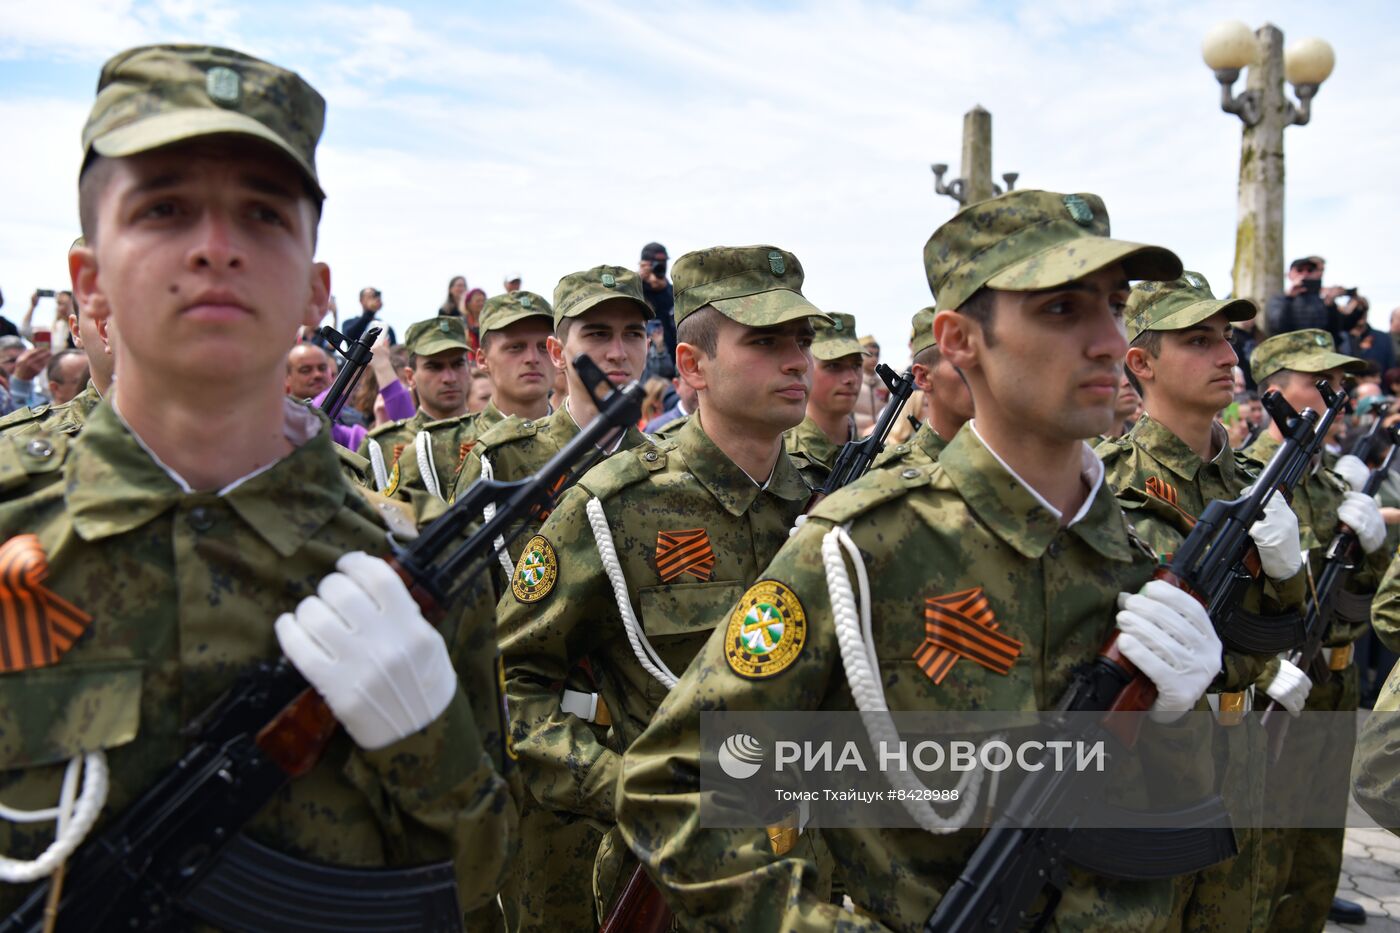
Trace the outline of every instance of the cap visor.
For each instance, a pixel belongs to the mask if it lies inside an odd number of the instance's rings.
[[[1013,291],[1035,291],[1059,287],[1083,278],[1116,263],[1122,263],[1128,280],[1146,280],[1169,281],[1182,275],[1183,265],[1175,254],[1164,248],[1093,236],[1085,236],[1053,245],[1002,270],[986,282],[993,289]]]
[[[565,318],[572,318],[580,316],[603,302],[614,300],[620,300],[628,302],[642,311],[646,320],[651,320],[655,318],[655,313],[649,304],[624,294],[598,294],[588,296],[562,314],[557,315],[556,325]]]
[[[241,113],[211,108],[206,110],[183,110],[153,115],[105,133],[92,141],[92,148],[102,156],[113,158],[127,157],[182,142],[203,137],[228,134],[250,136],[271,144],[290,158],[321,198],[325,196],[311,167],[276,134],[261,123]]]
[[[708,302],[729,318],[747,326],[756,327],[773,326],[801,318],[814,317],[828,322],[832,319],[798,293],[789,289],[781,288],[737,297],[715,300]]]
[[[542,311],[523,311],[499,319],[493,318],[489,328],[484,328],[479,332],[483,334],[502,330],[520,321],[536,317],[541,318],[553,326],[553,315],[546,312]]]
[[[1172,331],[1181,330],[1203,322],[1218,313],[1223,313],[1229,322],[1248,320],[1257,314],[1257,307],[1248,299],[1230,299],[1220,300],[1212,299],[1194,302],[1166,316],[1147,329],[1153,331]]]
[[[1299,372],[1320,373],[1340,368],[1345,373],[1361,374],[1369,371],[1370,365],[1366,360],[1341,354],[1331,351],[1324,351],[1308,357],[1307,369],[1301,369],[1296,365],[1285,363],[1284,368],[1292,369]]]
[[[855,338],[837,338],[813,342],[812,353],[814,358],[826,361],[834,360],[852,355],[865,356],[865,349]]]
[[[471,349],[468,344],[449,338],[444,338],[427,341],[420,345],[414,352],[416,356],[426,357],[449,351],[466,351]]]

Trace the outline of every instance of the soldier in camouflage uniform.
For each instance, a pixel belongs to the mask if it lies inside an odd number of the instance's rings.
[[[1385,529],[1376,500],[1359,492],[1369,471],[1359,461],[1351,482],[1318,463],[1295,488],[1292,504],[1298,515],[1302,545],[1308,556],[1308,576],[1314,580],[1323,568],[1325,553],[1341,522],[1355,530],[1367,556],[1336,591],[1324,613],[1330,618],[1322,658],[1331,675],[1307,694],[1306,711],[1354,712],[1359,706],[1358,672],[1353,659],[1353,642],[1367,631],[1371,600],[1391,554],[1384,548]],[[1307,788],[1312,795],[1325,795],[1333,820],[1326,829],[1265,829],[1262,840],[1273,907],[1268,929],[1281,931],[1321,929],[1327,921],[1341,870],[1346,806],[1345,788]],[[1322,409],[1325,404],[1315,385],[1321,377],[1339,389],[1344,373],[1365,372],[1365,361],[1337,353],[1332,336],[1323,330],[1309,329],[1277,335],[1260,343],[1251,354],[1251,372],[1261,391],[1278,390],[1295,409]],[[1330,731],[1308,730],[1306,735],[1291,733],[1279,760],[1270,772],[1296,776],[1322,761],[1352,753],[1354,730],[1340,725]],[[1260,460],[1271,456],[1283,442],[1278,427],[1272,424],[1246,450]],[[1279,676],[1273,665],[1260,681],[1269,684]]]
[[[1238,498],[1263,466],[1230,448],[1224,428],[1214,419],[1233,397],[1233,368],[1238,361],[1229,339],[1232,322],[1252,318],[1258,309],[1249,300],[1216,300],[1202,275],[1188,271],[1173,282],[1142,282],[1133,288],[1126,311],[1129,348],[1125,361],[1128,377],[1143,398],[1145,413],[1126,436],[1101,443],[1096,450],[1105,463],[1106,477],[1139,536],[1164,560],[1176,550],[1210,500]],[[1238,856],[1183,881],[1176,908],[1184,930],[1250,930],[1253,916],[1261,927],[1269,909],[1257,828],[1236,823]],[[1262,794],[1266,756],[1262,731],[1242,713],[1249,708],[1249,687],[1273,656],[1225,652],[1224,673],[1208,697],[1224,728],[1216,734],[1218,758],[1232,778],[1228,787],[1252,787],[1251,799]],[[1298,521],[1281,495],[1271,499],[1269,514],[1251,529],[1265,572],[1265,580],[1248,594],[1246,608],[1275,615],[1300,609],[1305,585],[1298,542]],[[1270,688],[1296,711],[1303,705],[1307,684],[1295,668]]]
[[[470,350],[461,318],[440,316],[410,325],[403,343],[408,352],[408,374],[418,402],[418,409],[410,418],[396,420],[371,429],[356,452],[371,463],[374,488],[390,496],[401,483],[403,467],[415,458],[417,438],[428,424],[462,415],[466,411],[467,355]]]
[[[86,388],[68,403],[58,405],[46,404],[20,409],[0,418],[0,434],[27,434],[41,429],[72,436],[80,432],[87,418],[109,388],[113,373],[112,357],[107,335],[108,324],[104,315],[95,316],[84,314],[75,300],[69,319],[70,331],[78,348],[83,349],[88,357],[90,378]],[[70,253],[86,244],[80,236],[71,244]]]
[[[872,468],[878,469],[911,466],[920,467],[932,464],[958,431],[973,415],[972,395],[962,374],[942,356],[934,339],[932,327],[935,309],[931,306],[917,312],[913,318],[910,344],[912,376],[925,401],[924,421],[909,439],[884,451],[875,461]]]
[[[455,481],[478,437],[510,416],[536,420],[549,412],[546,338],[553,318],[550,304],[537,294],[523,290],[494,297],[487,302],[480,317],[478,363],[493,379],[492,400],[481,410],[426,424],[415,440],[415,458],[401,461],[400,480],[392,494],[402,497],[425,491],[433,498],[449,501]],[[424,482],[428,473],[433,477],[429,485]]]
[[[1400,663],[1390,671],[1371,714],[1367,717],[1357,737],[1353,769],[1354,795],[1358,803],[1378,824],[1400,836],[1400,714]],[[1393,576],[1400,561],[1392,560],[1387,577]]]
[[[864,351],[855,335],[855,318],[849,314],[831,313],[831,324],[818,322],[812,347],[813,364],[812,391],[804,421],[784,434],[785,449],[809,483],[818,488],[825,482],[843,445],[857,439],[852,413],[860,390]]]
[[[33,811],[55,805],[69,760],[87,759],[82,791],[99,809],[98,834],[183,753],[183,728],[252,664],[287,656],[342,723],[314,768],[285,786],[243,829],[251,838],[295,858],[363,870],[452,859],[464,909],[490,900],[505,873],[514,816],[489,607],[479,586],[451,608],[441,633],[428,624],[382,554],[386,530],[414,534],[395,503],[351,488],[342,477],[325,418],[283,396],[284,351],[299,325],[314,326],[328,301],[329,270],[312,257],[322,195],[313,164],[325,103],[298,75],[234,51],[200,46],[152,46],[126,51],[105,64],[87,125],[80,202],[87,245],[72,258],[77,295],[86,313],[111,315],[114,354],[123,375],[76,441],[59,433],[0,440],[7,450],[0,524],[8,566],[27,568],[5,580],[0,598],[0,797],[8,807]],[[0,852],[32,866],[3,865],[5,880],[48,875],[85,830],[54,835],[49,822],[0,822]],[[33,884],[0,886],[0,917],[9,913]]]
[[[647,348],[646,322],[654,316],[636,272],[617,266],[600,266],[563,277],[554,290],[554,335],[549,340],[551,362],[566,373],[569,388],[563,406],[539,420],[510,417],[478,437],[458,478],[454,498],[482,476],[484,463],[498,481],[515,481],[534,474],[597,416],[597,408],[571,361],[579,354],[587,354],[617,387],[637,379],[645,365]],[[596,822],[576,813],[545,808],[527,799],[522,807],[519,849],[511,876],[501,894],[507,929],[550,932],[591,930],[597,923],[592,891],[594,862],[602,836]],[[607,741],[608,711],[587,671],[574,668],[564,680],[561,707],[587,722],[599,746]],[[648,441],[634,426],[608,444],[607,455],[632,450]],[[512,564],[539,525],[527,521],[527,529],[511,543]]]
[[[975,828],[947,835],[908,829],[822,829],[855,914],[826,903],[813,886],[813,867],[796,852],[776,858],[759,831],[706,829],[699,818],[700,710],[851,710],[854,706],[836,632],[862,626],[851,605],[832,610],[822,544],[848,535],[869,570],[873,652],[882,670],[853,657],[857,677],[883,688],[888,710],[1049,709],[1058,701],[1076,668],[1094,658],[1118,621],[1118,646],[1158,687],[1157,715],[1171,720],[1194,705],[1219,667],[1219,646],[1204,610],[1187,594],[1151,577],[1157,561],[1133,535],[1103,478],[1101,463],[1082,440],[1103,431],[1111,421],[1125,343],[1120,317],[1130,278],[1170,279],[1182,268],[1167,250],[1110,240],[1105,206],[1095,195],[1018,191],[965,208],[935,232],[923,251],[930,284],[939,301],[934,330],[943,355],[966,374],[978,412],[931,466],[875,471],[821,503],[714,632],[625,758],[617,813],[624,838],[665,890],[683,928],[818,930],[919,930],[982,836]],[[1054,929],[1143,931],[1162,928],[1173,895],[1170,882],[1120,882],[1071,869]],[[972,603],[994,615],[1001,658],[960,651],[947,626],[987,626],[967,614]],[[761,642],[749,629],[761,605],[781,617]]]
[[[698,412],[673,441],[618,453],[590,471],[566,495],[525,549],[498,612],[514,740],[527,786],[542,804],[590,819],[601,828],[612,828],[621,757],[710,632],[785,539],[812,492],[782,448],[782,433],[803,418],[810,378],[812,322],[825,316],[800,294],[804,271],[794,255],[769,246],[708,249],[684,255],[674,265],[679,374],[698,389]],[[586,662],[611,715],[612,729],[604,741],[589,721],[561,706],[560,682]],[[600,851],[596,882],[600,911],[610,902],[631,867],[612,831]]]

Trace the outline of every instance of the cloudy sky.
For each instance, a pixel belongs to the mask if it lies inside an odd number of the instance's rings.
[[[1318,96],[1311,125],[1287,130],[1287,254],[1324,254],[1330,282],[1361,286],[1380,326],[1400,298],[1400,276],[1386,219],[1400,216],[1394,152],[1400,137],[1400,71],[1388,65],[1397,15],[1387,3],[1306,3],[1037,0],[999,2],[840,0],[821,3],[696,2],[632,7],[600,0],[522,4],[285,2],[212,0],[0,0],[0,108],[5,170],[0,179],[0,282],[9,318],[19,318],[34,287],[68,287],[64,251],[77,232],[76,189],[80,133],[102,61],[125,46],[189,40],[236,47],[299,71],[328,98],[328,122],[318,157],[328,199],[319,242],[344,313],[363,284],[382,288],[388,317],[399,329],[434,312],[455,272],[494,295],[507,271],[523,272],[526,287],[549,296],[561,275],[604,262],[634,266],[642,244],[659,239],[674,256],[704,246],[773,243],[797,253],[807,270],[806,294],[822,307],[851,313],[885,345],[887,358],[902,361],[910,314],[931,301],[920,258],[923,241],[956,207],[934,193],[929,162],[959,163],[962,114],[977,103],[994,113],[994,172],[1020,171],[1020,186],[1102,194],[1119,237],[1171,246],[1223,294],[1230,288],[1240,122],[1219,110],[1216,83],[1199,58],[1202,34],[1221,18],[1276,23],[1293,39],[1322,34],[1337,49],[1338,67]]]

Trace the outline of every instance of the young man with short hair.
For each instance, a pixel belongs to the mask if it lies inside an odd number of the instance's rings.
[[[853,414],[861,386],[863,349],[855,336],[855,318],[850,314],[831,313],[831,324],[818,321],[811,352],[813,356],[812,391],[803,421],[784,434],[785,448],[811,486],[818,488],[824,483],[843,445],[857,439]]]
[[[1297,512],[1309,578],[1315,581],[1323,568],[1326,551],[1341,524],[1354,529],[1366,556],[1333,594],[1323,616],[1331,620],[1324,641],[1323,660],[1331,675],[1307,692],[1305,710],[1336,713],[1355,712],[1359,705],[1358,673],[1352,646],[1370,627],[1372,598],[1392,556],[1385,547],[1385,528],[1376,500],[1359,492],[1370,471],[1354,457],[1338,462],[1339,473],[1327,468],[1321,456],[1295,488],[1291,506]],[[1266,828],[1262,834],[1268,901],[1272,906],[1268,929],[1277,931],[1321,929],[1329,918],[1341,869],[1347,797],[1345,787],[1306,787],[1315,807],[1325,794],[1328,829]],[[1340,389],[1344,375],[1366,372],[1366,361],[1337,353],[1332,335],[1322,330],[1307,329],[1272,336],[1254,348],[1249,365],[1261,392],[1276,389],[1296,409],[1325,407],[1315,383],[1321,379]],[[1290,733],[1281,758],[1269,771],[1295,777],[1313,767],[1315,762],[1351,756],[1355,739],[1354,719],[1338,716],[1336,729]],[[1268,459],[1283,442],[1279,427],[1272,423],[1245,451],[1257,459]],[[1272,692],[1280,676],[1279,661],[1259,679]],[[1351,908],[1342,922],[1365,922],[1359,905],[1338,902]]]
[[[814,867],[796,851],[777,857],[762,830],[706,829],[699,814],[700,710],[849,710],[855,708],[843,665],[822,545],[829,536],[850,538],[866,567],[843,570],[847,589],[869,580],[870,626],[863,635],[857,613],[843,614],[843,639],[855,638],[863,680],[883,685],[888,710],[1052,710],[1079,668],[1093,660],[1118,620],[1118,647],[1160,690],[1154,711],[1165,720],[1190,710],[1220,666],[1219,647],[1205,612],[1190,595],[1151,577],[1157,562],[1132,536],[1102,476],[1102,465],[1083,441],[1109,427],[1125,346],[1121,318],[1130,278],[1168,279],[1180,273],[1180,262],[1166,250],[1108,239],[1107,213],[1096,195],[1017,191],[964,209],[936,231],[923,251],[929,281],[939,303],[933,333],[943,355],[967,375],[977,413],[930,467],[875,471],[823,501],[716,628],[627,755],[618,794],[618,826],[666,894],[681,927],[737,928],[756,916],[768,927],[920,930],[982,836],[976,827],[945,835],[906,829],[820,829],[855,913],[827,903],[813,883]],[[1134,931],[1161,929],[1171,900],[1171,882],[1118,881],[1072,868],[1054,919],[1065,928]],[[978,664],[927,625],[929,607],[955,609],[974,587],[1010,656],[1010,664]],[[749,633],[756,617],[767,631],[762,641]]]
[[[674,265],[678,371],[698,392],[699,410],[673,440],[617,453],[585,474],[526,545],[498,611],[514,740],[528,788],[543,805],[611,826],[622,756],[696,651],[783,541],[811,494],[783,447],[782,432],[803,420],[809,391],[813,321],[826,316],[802,296],[803,267],[791,253],[768,246],[706,249],[684,255]],[[587,661],[612,720],[611,732],[601,738],[584,711],[565,707],[559,684]],[[600,850],[595,884],[601,913],[620,890],[631,863],[615,833],[609,833]]]
[[[425,491],[438,500],[450,500],[454,482],[478,436],[513,415],[532,421],[548,413],[548,338],[553,313],[547,300],[529,291],[515,291],[491,298],[485,305],[479,321],[480,347],[476,353],[478,368],[492,379],[492,399],[480,412],[464,412],[424,424],[413,440],[413,456],[400,459],[398,475],[386,493],[408,499],[418,491]],[[452,321],[460,328],[460,318],[437,318]]]
[[[0,708],[38,718],[6,734],[10,745],[0,782],[7,805],[44,809],[59,800],[68,760],[105,757],[108,781],[101,819],[109,824],[178,759],[187,742],[182,729],[253,665],[287,659],[322,697],[340,724],[316,765],[281,788],[243,827],[235,817],[228,827],[295,860],[369,872],[450,859],[462,908],[488,902],[505,874],[513,817],[492,650],[479,586],[448,608],[441,632],[428,623],[383,554],[387,528],[411,536],[412,526],[396,505],[347,485],[324,418],[285,397],[285,350],[299,326],[315,324],[325,309],[331,273],[313,257],[322,198],[313,155],[325,112],[321,96],[294,73],[231,50],[175,44],[131,49],[106,62],[85,131],[79,203],[86,244],[68,256],[75,290],[85,314],[109,316],[118,378],[109,399],[95,408],[78,442],[50,434],[5,440],[21,469],[8,478],[0,519],[7,554],[27,562],[44,589],[33,619],[49,631],[48,643],[7,659],[0,677]],[[36,860],[53,838],[46,825],[0,821],[0,850],[10,859]],[[0,892],[0,915],[8,915],[30,887],[6,884]],[[173,924],[192,928],[201,918],[181,912]]]
[[[917,387],[923,393],[925,409],[923,423],[907,441],[889,448],[876,459],[872,468],[881,469],[896,467],[921,466],[936,462],[940,453],[974,413],[971,392],[963,375],[943,357],[933,336],[933,321],[936,309],[931,306],[916,313],[913,318],[910,346],[912,374]]]
[[[554,335],[548,338],[550,363],[568,379],[568,392],[562,406],[539,420],[511,416],[479,436],[456,479],[453,500],[485,474],[504,482],[531,476],[597,416],[597,407],[572,362],[580,354],[585,354],[601,369],[612,387],[619,388],[639,378],[646,362],[647,324],[654,312],[644,297],[638,273],[621,267],[604,265],[565,276],[555,287],[553,307]],[[501,895],[508,930],[548,933],[592,929],[597,923],[592,893],[594,857],[603,836],[594,823],[574,813],[538,805],[531,796],[522,808],[519,845],[514,871]],[[609,717],[594,680],[584,668],[574,668],[562,682],[562,708],[575,712],[588,722],[598,742],[605,742]],[[648,439],[633,426],[603,443],[605,457],[644,445]],[[527,520],[525,529],[509,546],[512,565],[539,525]]]
[[[1251,318],[1257,310],[1249,299],[1216,300],[1204,276],[1188,271],[1172,282],[1141,282],[1132,289],[1126,311],[1129,346],[1125,359],[1126,375],[1142,396],[1144,412],[1128,434],[1098,445],[1108,481],[1138,535],[1159,555],[1172,555],[1211,500],[1238,498],[1264,465],[1232,449],[1217,415],[1233,399],[1233,371],[1237,361],[1230,338],[1231,322]],[[1186,930],[1209,928],[1221,914],[1262,919],[1266,910],[1257,831],[1247,826],[1236,827],[1239,855],[1183,881],[1176,908]],[[1214,684],[1208,698],[1220,721],[1228,789],[1248,787],[1261,791],[1266,758],[1261,734],[1241,721],[1251,699],[1248,689],[1274,654],[1225,651],[1222,677]],[[1298,612],[1305,594],[1297,519],[1282,495],[1272,497],[1266,516],[1250,529],[1265,577],[1247,593],[1241,610],[1274,616]],[[1269,694],[1295,711],[1304,703],[1308,683],[1295,667],[1270,684]]]

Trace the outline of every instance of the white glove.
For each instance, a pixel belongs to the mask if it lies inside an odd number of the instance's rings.
[[[384,560],[354,551],[337,560],[338,573],[329,574],[318,585],[318,595],[304,599],[293,614],[285,613],[276,620],[275,630],[284,653],[324,699],[357,744],[368,751],[385,747],[424,728],[441,714],[455,695],[457,680],[443,637],[427,622],[396,572]]]
[[[1137,594],[1119,593],[1117,626],[1121,633],[1117,641],[1118,650],[1157,686],[1158,696],[1152,708],[1154,721],[1171,722],[1192,708],[1221,669],[1222,647],[1205,608],[1185,591],[1163,580],[1154,580],[1145,584]]]
[[[1291,509],[1281,493],[1275,492],[1268,501],[1263,516],[1250,527],[1249,533],[1257,548],[1263,572],[1271,579],[1281,581],[1290,579],[1300,570],[1302,563],[1299,527],[1296,515]],[[1243,491],[1246,495],[1253,490],[1251,485]]]
[[[1338,519],[1355,531],[1362,548],[1366,553],[1373,553],[1385,544],[1386,530],[1380,508],[1373,497],[1354,491],[1349,491],[1344,494],[1343,500],[1337,511]]]
[[[1286,659],[1279,657],[1279,669],[1265,689],[1268,696],[1279,703],[1294,717],[1300,715],[1312,686],[1311,680],[1303,671]]]
[[[1371,472],[1359,458],[1350,454],[1341,456],[1332,469],[1341,476],[1352,490],[1359,491],[1363,488]]]

